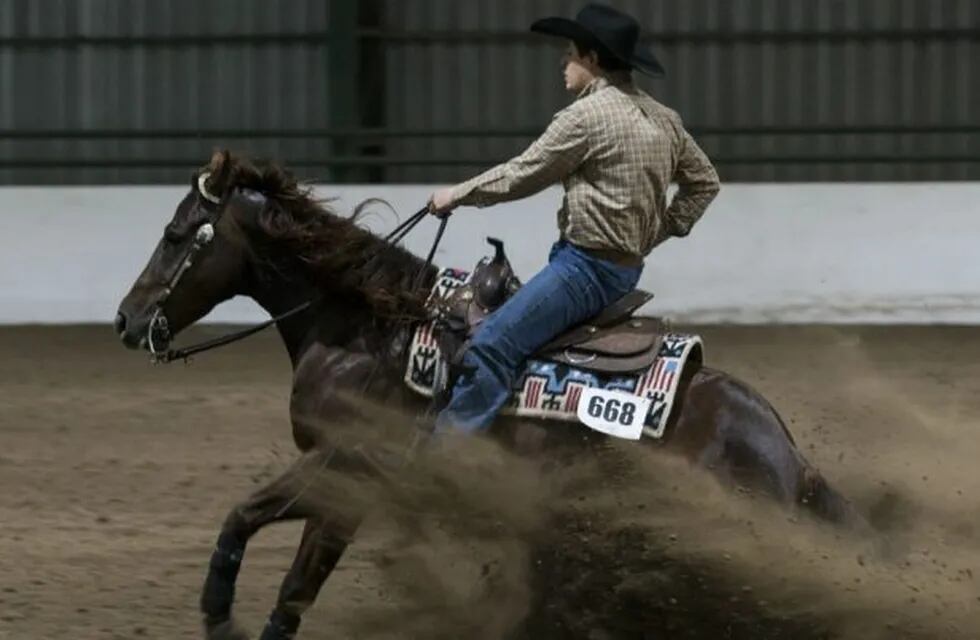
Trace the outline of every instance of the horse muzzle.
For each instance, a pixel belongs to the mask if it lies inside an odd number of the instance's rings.
[[[118,312],[114,322],[114,329],[124,345],[130,349],[144,349],[156,355],[165,351],[169,347],[172,337],[168,320],[160,307],[156,306],[152,309],[148,319],[134,320],[122,310]]]

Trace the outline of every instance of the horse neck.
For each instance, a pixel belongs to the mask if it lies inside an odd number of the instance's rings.
[[[251,287],[247,294],[272,317],[276,317],[314,299],[318,293],[313,285],[300,278],[286,278],[278,275],[273,277],[265,277],[257,284]],[[305,347],[316,332],[319,319],[315,310],[311,308],[276,323],[276,327],[292,362],[295,367]]]
[[[332,346],[344,346],[359,339],[375,341],[394,337],[394,329],[390,323],[378,322],[363,305],[359,306],[350,297],[341,295],[337,300],[328,300],[326,304],[315,304],[310,308],[277,323],[277,328],[295,369],[306,350],[317,344]],[[304,303],[318,298],[320,291],[297,262],[286,269],[264,272],[257,278],[247,294],[268,313],[274,317],[290,311]],[[437,270],[416,256],[411,256],[409,268],[415,273],[426,271],[412,282],[420,281],[422,290],[428,290],[433,284]],[[396,266],[379,261],[377,270],[390,269],[393,279],[406,265]],[[380,237],[371,251],[380,252],[393,247]]]

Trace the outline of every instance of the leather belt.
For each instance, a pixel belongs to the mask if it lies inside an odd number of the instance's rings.
[[[644,262],[644,258],[642,256],[610,249],[605,249],[589,248],[575,245],[578,249],[595,258],[613,263],[621,267],[634,268],[642,266]]]

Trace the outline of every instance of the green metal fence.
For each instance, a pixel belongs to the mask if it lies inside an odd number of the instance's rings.
[[[186,2],[154,3],[147,0],[39,4],[18,0],[0,0],[0,63],[6,96],[0,103],[0,184],[180,182],[217,147],[225,146],[279,160],[309,178],[339,182],[446,182],[462,178],[522,150],[566,99],[554,82],[553,46],[516,25],[572,3],[505,3],[514,10],[488,17],[483,2],[441,4],[439,19],[419,26],[412,17],[435,10],[423,0]],[[980,59],[980,11],[968,4],[935,20],[919,20],[926,6],[916,0],[895,0],[907,9],[899,17],[886,11],[835,15],[833,3],[811,1],[809,13],[801,13],[807,0],[767,4],[758,23],[726,19],[724,0],[711,3],[665,3],[671,11],[648,19],[659,24],[648,37],[675,71],[652,92],[685,115],[687,124],[728,180],[980,180],[980,74],[971,60]],[[98,5],[105,15],[85,14]]]

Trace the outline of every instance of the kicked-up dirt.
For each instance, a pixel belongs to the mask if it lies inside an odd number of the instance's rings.
[[[803,452],[880,530],[870,541],[814,525],[751,495],[721,489],[699,472],[658,455],[654,447],[612,447],[606,457],[557,477],[494,450],[456,458],[437,484],[452,485],[451,498],[419,515],[421,524],[406,525],[404,512],[369,520],[305,618],[299,638],[581,638],[585,640],[667,638],[817,639],[980,638],[980,329],[911,327],[701,327],[708,365],[736,374],[761,391],[783,415]],[[284,468],[296,455],[288,426],[289,364],[273,331],[205,356],[190,364],[152,367],[144,355],[122,349],[108,326],[88,327],[9,327],[0,334],[0,638],[200,638],[197,600],[219,525],[234,504]],[[302,524],[286,522],[261,532],[250,545],[238,583],[236,616],[257,636],[295,551]],[[472,498],[486,504],[478,526],[452,515]],[[182,337],[184,341],[217,334],[222,328],[205,326]]]

